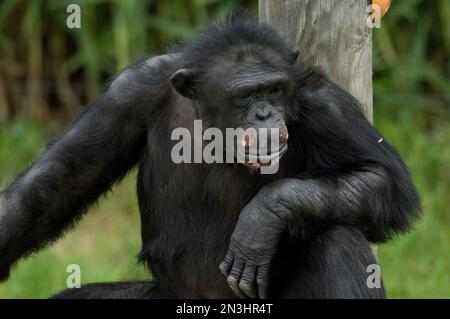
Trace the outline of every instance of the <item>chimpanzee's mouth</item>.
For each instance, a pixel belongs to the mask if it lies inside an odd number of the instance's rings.
[[[278,163],[281,158],[286,152],[288,148],[287,143],[280,148],[276,150],[268,150],[266,153],[268,154],[256,154],[249,152],[239,152],[238,158],[242,160],[238,161],[248,167],[255,168],[266,167],[274,165]]]

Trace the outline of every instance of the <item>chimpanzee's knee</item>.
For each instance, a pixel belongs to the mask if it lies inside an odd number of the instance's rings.
[[[376,259],[371,249],[370,244],[361,231],[354,227],[337,225],[326,228],[315,234],[296,247],[297,251],[291,252],[291,256],[296,255],[287,263],[283,263],[283,267],[274,270],[280,274],[274,274],[274,282],[273,297],[288,298],[385,298],[385,293],[381,278],[374,278],[373,267],[378,268]]]

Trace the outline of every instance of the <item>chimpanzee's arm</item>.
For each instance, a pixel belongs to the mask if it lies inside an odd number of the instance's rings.
[[[309,224],[324,225],[342,224],[356,226],[373,242],[383,241],[396,232],[407,230],[418,214],[420,204],[418,196],[406,166],[393,148],[365,118],[358,104],[353,97],[318,73],[311,73],[299,80],[296,110],[298,122],[292,124],[289,130],[291,152],[296,153],[296,162],[301,163],[302,170],[290,178],[280,179],[264,187],[242,211],[231,239],[229,251],[220,268],[227,275],[230,286],[239,297],[267,297],[269,263],[276,252],[281,234],[288,229],[296,235],[301,235],[303,228]]]
[[[393,176],[381,165],[363,165],[352,170],[320,177],[310,178],[292,178],[280,179],[262,189],[257,197],[263,207],[285,222],[283,226],[288,226],[294,236],[303,237],[308,234],[302,234],[304,226],[309,224],[324,225],[342,224],[358,227],[371,242],[380,242],[389,238],[393,233],[405,231],[410,227],[412,220],[416,217],[418,201],[416,194],[408,192],[411,185],[404,185],[405,181]]]
[[[300,80],[305,84],[299,86],[297,104],[299,122],[293,125],[294,135],[303,153],[302,157],[309,159],[305,170],[293,178],[276,181],[273,185],[268,185],[268,192],[272,193],[271,200],[275,201],[277,207],[293,218],[289,223],[295,231],[297,223],[340,224],[348,224],[358,227],[371,242],[379,242],[388,239],[393,233],[407,230],[418,215],[420,204],[419,198],[407,168],[397,152],[381,134],[366,120],[360,106],[352,96],[320,74],[314,73]]]
[[[168,89],[168,81],[162,81],[163,75],[157,72],[159,65],[166,62],[167,57],[155,57],[148,59],[143,59],[133,64],[116,77],[101,96],[87,105],[82,113],[67,132],[48,146],[38,160],[20,174],[0,195],[0,280],[7,279],[11,267],[18,259],[40,248],[59,237],[63,231],[76,222],[90,205],[115,182],[121,179],[138,160],[145,143],[146,130],[151,123],[151,114],[167,99]]]

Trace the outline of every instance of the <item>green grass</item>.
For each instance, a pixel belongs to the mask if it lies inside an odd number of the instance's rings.
[[[450,127],[446,121],[435,120],[432,131],[427,129],[420,113],[413,110],[398,111],[388,107],[375,108],[375,124],[392,143],[396,145],[410,168],[423,201],[424,215],[412,232],[379,247],[379,256],[385,283],[390,298],[450,298],[450,216],[447,211],[450,201]],[[94,207],[76,228],[53,246],[21,262],[13,272],[9,281],[0,285],[0,298],[44,298],[64,288],[68,274],[66,270],[67,265],[75,263],[81,266],[82,282],[114,281],[147,278],[147,274],[142,267],[137,265],[136,258],[140,245],[140,229],[135,190],[135,173],[131,173],[121,184],[114,188],[113,193]],[[4,186],[14,173],[28,164],[45,144],[49,134],[43,128],[24,121],[18,121],[0,129],[0,186]]]
[[[424,129],[423,114],[406,109],[399,113],[390,108],[384,107],[379,112],[375,111],[375,123],[383,133],[398,149],[409,166],[422,200],[424,215],[412,232],[379,248],[379,258],[389,298],[450,298],[450,216],[448,212],[450,201],[450,128],[448,121],[436,119],[431,133]]]

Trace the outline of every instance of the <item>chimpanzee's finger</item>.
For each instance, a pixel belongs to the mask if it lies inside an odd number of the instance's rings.
[[[257,272],[256,281],[258,289],[258,295],[260,299],[267,299],[268,297],[269,280],[270,264],[266,264],[258,267]]]
[[[251,266],[247,264],[246,264],[243,271],[242,275],[240,279],[239,286],[240,290],[247,296],[250,298],[256,299],[258,298],[256,282],[256,273],[257,269],[256,266]]]
[[[229,275],[227,278],[227,283],[237,297],[244,299],[248,297],[241,291],[239,287],[239,283],[244,266],[244,262],[242,260],[236,259],[235,259]]]
[[[228,251],[226,256],[224,260],[220,263],[219,268],[222,273],[226,276],[228,276],[231,268],[232,267],[234,258],[234,254],[230,251]]]

